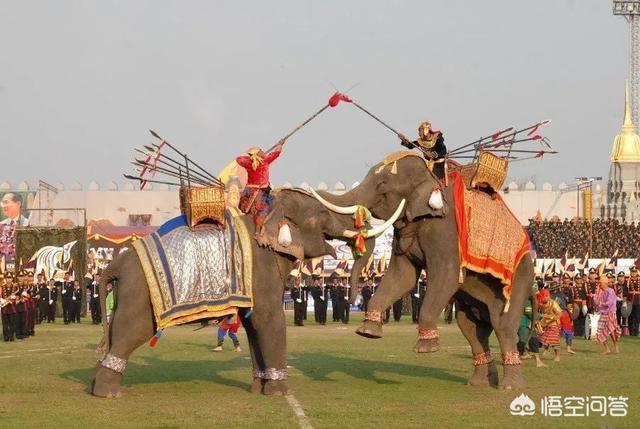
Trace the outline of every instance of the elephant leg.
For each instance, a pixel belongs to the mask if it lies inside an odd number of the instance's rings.
[[[399,299],[408,293],[415,287],[419,273],[419,271],[409,260],[406,256],[392,255],[389,267],[382,280],[380,285],[377,289],[369,302],[364,321],[361,327],[356,330],[356,334],[369,338],[382,338],[382,324],[383,314],[387,308]]]
[[[474,360],[474,372],[468,382],[469,385],[485,387],[489,386],[496,387],[498,384],[498,375],[496,366],[492,359],[489,344],[489,337],[492,331],[491,325],[476,318],[472,313],[470,307],[459,299],[456,302],[457,309],[456,314],[456,321],[461,331],[470,344]]]
[[[433,267],[439,267],[438,269],[430,270],[428,274],[428,284],[425,292],[425,296],[420,310],[418,328],[418,339],[414,348],[415,353],[429,353],[438,351],[440,349],[439,336],[437,325],[438,318],[450,299],[459,288],[458,280],[459,268],[457,261],[445,261],[440,265],[434,263],[429,265]]]
[[[121,263],[122,270],[119,276],[118,297],[117,295],[118,305],[112,316],[110,330],[111,344],[104,359],[97,364],[95,375],[91,388],[91,393],[96,396],[105,397],[120,397],[121,382],[127,362],[132,352],[151,338],[154,334],[154,328],[153,315],[150,298],[143,273],[137,257],[131,251],[131,257]]]
[[[523,389],[526,383],[522,374],[519,354],[517,350],[517,332],[525,301],[528,299],[531,289],[531,285],[534,277],[532,265],[530,259],[523,258],[526,262],[521,263],[516,271],[513,281],[512,294],[510,300],[510,309],[504,313],[505,302],[501,295],[496,297],[493,302],[487,302],[490,311],[491,321],[500,344],[503,359],[504,375],[499,387],[505,389]]]
[[[241,311],[241,320],[247,336],[252,364],[252,368],[265,368],[264,359],[260,351],[257,334],[256,330],[251,322],[250,312],[246,311]],[[252,393],[262,393],[265,380],[260,377],[256,376],[255,371],[254,372],[252,383],[248,390]],[[249,315],[249,317],[245,316]]]
[[[286,335],[285,317],[282,302],[282,298],[284,291],[284,281],[282,273],[290,273],[292,264],[275,253],[264,249],[257,249],[254,253],[260,252],[258,265],[254,270],[255,274],[253,288],[254,298],[254,307],[250,317],[250,322],[255,332],[255,339],[253,349],[256,358],[254,362],[253,373],[254,382],[251,388],[257,390],[259,384],[256,379],[262,379],[262,393],[269,395],[283,395],[289,392],[287,376]]]

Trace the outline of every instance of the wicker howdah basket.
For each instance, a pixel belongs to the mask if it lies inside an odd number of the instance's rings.
[[[194,227],[200,224],[209,223],[216,223],[223,227],[225,226],[225,190],[223,186],[214,185],[205,187],[188,187],[184,186],[180,188],[180,202],[181,212],[186,215],[188,226]]]

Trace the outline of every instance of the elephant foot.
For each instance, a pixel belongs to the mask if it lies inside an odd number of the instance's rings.
[[[431,353],[436,352],[440,349],[439,338],[433,338],[431,339],[418,339],[414,347],[414,352],[419,353]]]
[[[93,379],[89,389],[91,394],[98,397],[107,398],[119,398],[121,395],[121,383],[122,375],[101,366],[96,371],[95,377]]]
[[[510,390],[523,390],[526,386],[524,378],[522,374],[520,365],[504,365],[504,376],[502,381],[499,386],[499,389]]]
[[[498,373],[497,368],[494,362],[489,363],[475,366],[474,372],[467,384],[471,386],[482,387],[498,387]]]
[[[372,321],[368,320],[365,320],[362,325],[362,326],[357,329],[356,332],[359,335],[368,338],[377,339],[382,338],[383,334],[382,327],[382,323]]]
[[[289,394],[288,384],[286,380],[266,380],[264,384],[263,390],[263,394],[268,395],[276,395],[276,396]]]
[[[254,377],[251,385],[248,390],[251,393],[255,394],[259,394],[263,393],[263,388],[265,383],[265,379],[259,378]]]

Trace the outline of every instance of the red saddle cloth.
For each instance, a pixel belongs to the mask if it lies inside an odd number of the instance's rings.
[[[510,299],[514,274],[517,267],[521,260],[529,251],[531,246],[527,233],[499,195],[495,199],[486,193],[476,190],[470,190],[466,188],[463,178],[458,172],[452,172],[449,177],[453,186],[453,192],[456,220],[458,228],[459,251],[461,266],[475,272],[489,274],[501,281],[504,286],[503,293],[506,299]]]

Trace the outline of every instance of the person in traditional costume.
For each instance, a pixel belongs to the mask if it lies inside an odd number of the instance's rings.
[[[532,324],[534,313],[537,313],[538,306],[537,301],[533,294],[526,303],[525,305],[523,314],[520,321],[518,332],[518,341],[517,346],[521,359],[531,359],[532,355],[535,357],[536,363],[536,367],[546,367],[548,366],[541,361],[539,350],[539,340],[537,333]],[[538,290],[536,283],[532,287],[532,293],[535,294]],[[528,352],[526,349],[528,345]]]
[[[572,348],[572,342],[574,335],[574,329],[572,317],[573,303],[569,303],[566,308],[562,310],[560,317],[560,325],[563,337],[564,337],[568,354],[573,355],[576,353]]]
[[[224,318],[220,323],[217,334],[217,346],[212,351],[218,352],[223,350],[222,346],[223,346],[225,336],[228,335],[231,339],[233,343],[235,352],[241,352],[239,341],[237,335],[238,330],[240,326],[240,319],[237,313]]]
[[[236,162],[247,171],[248,176],[246,185],[242,193],[239,204],[239,208],[243,213],[251,215],[256,226],[256,236],[262,235],[264,230],[264,223],[266,218],[270,211],[273,198],[270,194],[271,188],[269,180],[269,170],[270,166],[280,155],[284,144],[284,140],[280,140],[274,149],[267,154],[261,149],[257,147],[253,147],[247,150],[246,154],[236,158]]]
[[[614,348],[614,353],[619,353],[619,339],[621,335],[621,330],[616,318],[616,295],[614,291],[610,286],[610,282],[613,274],[600,276],[598,291],[594,298],[594,302],[595,308],[599,315],[597,333],[594,339],[602,345],[604,349],[602,354],[610,354],[611,352],[608,343],[609,336],[611,338]]]
[[[551,299],[549,291],[545,289],[539,292],[537,296],[540,307],[542,313],[542,317],[540,321],[540,325],[542,329],[542,333],[540,337],[540,341],[547,350],[551,348],[554,352],[554,361],[559,362],[560,360],[559,352],[560,338],[560,316],[562,311],[556,301]]]
[[[447,152],[442,132],[433,129],[430,122],[426,121],[420,124],[418,128],[418,139],[412,142],[408,140],[403,134],[397,134],[400,140],[402,145],[410,149],[417,148],[421,150],[428,163],[429,168],[439,179],[443,179],[445,175],[445,159]]]

